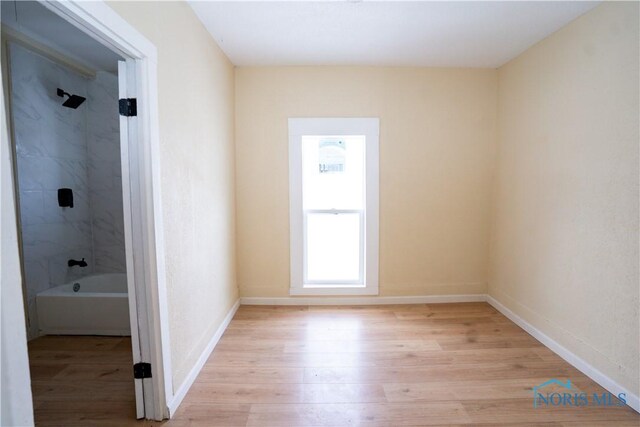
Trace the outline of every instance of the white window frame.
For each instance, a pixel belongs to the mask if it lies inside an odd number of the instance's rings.
[[[289,169],[290,213],[290,295],[378,295],[379,199],[379,118],[290,118],[288,122],[289,132]],[[305,217],[303,209],[302,162],[302,137],[313,135],[365,135],[365,186],[366,201],[364,218],[361,218],[361,226],[364,226],[364,243],[361,247],[364,251],[364,266],[364,284],[342,283],[305,283]],[[335,210],[336,213],[347,213],[352,211]]]

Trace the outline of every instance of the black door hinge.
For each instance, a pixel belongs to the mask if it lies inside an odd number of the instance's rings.
[[[150,363],[145,363],[141,362],[133,365],[134,378],[137,379],[148,378],[152,378],[151,365]]]
[[[126,98],[122,99],[119,99],[119,114],[123,116],[130,117],[137,116],[137,102],[136,98]]]

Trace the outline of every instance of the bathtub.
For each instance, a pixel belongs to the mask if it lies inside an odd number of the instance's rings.
[[[127,283],[126,274],[98,274],[78,279],[67,284],[58,286],[41,292],[36,295],[36,304],[40,333],[46,335],[103,335],[130,336],[130,328]]]

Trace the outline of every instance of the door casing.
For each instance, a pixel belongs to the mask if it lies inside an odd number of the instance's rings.
[[[165,269],[162,214],[160,192],[160,163],[157,79],[157,51],[155,46],[107,5],[101,1],[91,2],[55,0],[51,1],[38,0],[40,4],[126,59],[119,72],[125,72],[127,77],[127,88],[121,94],[134,95],[137,99],[138,112],[135,120],[128,119],[125,132],[121,136],[123,168],[123,188],[127,189],[124,194],[125,235],[128,242],[127,251],[127,264],[130,286],[129,300],[132,317],[132,342],[137,337],[139,353],[134,349],[134,358],[152,364],[152,377],[142,380],[136,380],[136,387],[143,391],[144,407],[138,410],[138,416],[156,420],[170,418],[169,407],[173,397]],[[28,355],[23,349],[16,349],[22,353],[13,356],[28,360]],[[15,214],[10,225],[17,230],[18,218]],[[7,112],[3,109],[3,120],[8,123]],[[10,202],[16,205],[15,191]],[[5,106],[5,92],[2,101]]]

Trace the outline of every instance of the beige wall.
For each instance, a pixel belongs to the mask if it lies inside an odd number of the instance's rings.
[[[169,318],[174,388],[179,387],[238,296],[235,277],[234,131],[233,127],[234,83],[233,66],[217,46],[186,2],[109,2],[110,6],[150,40],[158,49],[159,100],[162,190]]]
[[[639,388],[639,310],[638,241],[639,219],[638,203],[639,85],[639,55],[638,3],[605,3],[557,32],[499,70],[499,143],[489,293],[517,314],[613,379],[638,394]]]
[[[418,295],[486,293],[491,170],[493,166],[496,120],[497,74],[494,70],[351,67],[269,67],[265,68],[236,68],[236,169],[238,281],[242,296],[259,297],[289,296],[288,117],[380,117],[380,295]]]

